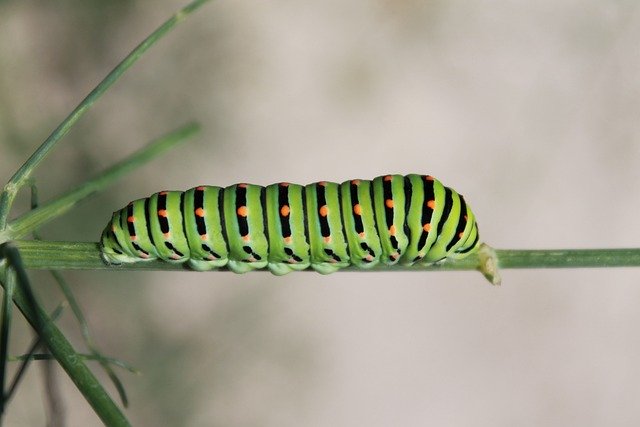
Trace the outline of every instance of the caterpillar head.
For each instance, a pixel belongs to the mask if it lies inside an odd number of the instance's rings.
[[[125,255],[122,250],[120,246],[117,242],[113,233],[110,229],[110,224],[103,232],[100,240],[101,254],[102,259],[108,264],[120,264],[127,261],[120,259]]]
[[[122,247],[118,240],[117,234],[122,234],[122,230],[119,230],[114,226],[114,222],[113,218],[105,228],[101,236],[100,243],[102,259],[108,264],[118,265],[125,263],[132,263],[140,260],[139,258],[130,254],[130,249]]]

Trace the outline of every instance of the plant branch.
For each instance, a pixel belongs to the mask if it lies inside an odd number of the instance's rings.
[[[195,0],[177,12],[160,26],[127,55],[79,104],[58,126],[40,146],[16,172],[6,185],[0,196],[0,231],[5,228],[8,215],[17,192],[26,182],[37,167],[46,157],[58,142],[75,124],[94,103],[154,44],[190,14],[209,0]]]
[[[69,342],[36,300],[24,268],[23,262],[18,250],[11,244],[3,244],[2,249],[9,267],[15,272],[17,281],[22,286],[16,286],[13,301],[46,345],[49,350],[69,376],[90,404],[96,413],[107,426],[129,426],[130,424],[83,361],[77,354]],[[0,278],[5,281],[4,277]]]
[[[143,262],[117,266],[106,265],[100,257],[99,243],[34,241],[14,241],[14,243],[19,249],[25,265],[29,269],[75,269],[88,270],[97,269],[126,270],[156,270],[191,271],[182,266],[160,261]],[[546,249],[530,250],[496,249],[499,269],[520,269],[606,267],[640,267],[640,248],[618,248],[616,249]],[[380,265],[368,270],[349,268],[342,271],[356,271],[360,272],[377,271],[432,271],[455,270],[476,270],[480,262],[476,255],[471,255],[459,261],[448,261],[442,264],[427,266],[386,266]]]
[[[26,213],[8,224],[6,230],[0,232],[0,242],[11,240],[27,235],[45,223],[67,212],[83,199],[103,189],[117,179],[139,167],[199,131],[199,126],[192,122],[154,141],[147,146],[108,169],[98,176],[82,184],[75,189],[70,191],[48,203],[42,205]]]

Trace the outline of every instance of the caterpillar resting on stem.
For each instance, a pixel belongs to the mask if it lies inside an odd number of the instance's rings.
[[[225,267],[237,273],[266,268],[276,275],[311,268],[325,275],[350,265],[366,269],[381,263],[392,265],[432,264],[448,259],[459,259],[478,251],[481,247],[475,216],[462,196],[429,175],[382,175],[372,180],[350,180],[340,184],[322,181],[304,186],[290,183],[277,183],[266,187],[250,184],[237,184],[224,188],[213,186],[199,186],[186,191],[163,191],[130,203],[124,208],[114,213],[101,238],[102,257],[110,264],[132,263],[158,259],[173,263],[187,263],[193,269],[202,271]]]

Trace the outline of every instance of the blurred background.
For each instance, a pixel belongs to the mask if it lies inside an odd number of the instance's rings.
[[[241,181],[263,184],[374,177],[384,173],[430,173],[465,195],[477,215],[483,240],[498,248],[578,248],[639,246],[640,168],[640,8],[635,1],[563,1],[361,0],[316,2],[220,0],[207,5],[158,44],[95,105],[35,174],[43,202],[73,187],[162,134],[194,119],[205,127],[200,136],[141,169],[41,230],[49,240],[96,241],[112,212],[130,201],[163,189],[186,189],[199,184],[229,185]],[[121,374],[132,403],[126,414],[136,426],[385,426],[638,425],[640,421],[640,270],[632,269],[503,271],[503,286],[493,290],[479,273],[347,273],[324,276],[309,272],[274,278],[271,274],[115,272],[65,272],[85,312],[97,342],[106,353],[134,364],[143,375]],[[4,182],[75,105],[145,36],[179,7],[184,1],[0,1],[0,182]],[[34,365],[7,410],[7,426],[42,426],[46,418],[41,366]],[[101,424],[63,372],[59,372],[59,391],[70,426]],[[39,295],[52,309],[61,298],[47,273],[31,272]],[[26,349],[32,334],[16,312],[11,351],[17,355]],[[83,348],[78,327],[68,311],[59,322],[76,347]],[[19,198],[14,214],[29,208],[27,194]]]

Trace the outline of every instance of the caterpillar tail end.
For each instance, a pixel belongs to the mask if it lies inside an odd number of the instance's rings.
[[[501,277],[498,266],[498,258],[494,249],[490,246],[482,242],[478,253],[478,257],[480,262],[478,269],[492,285],[497,286],[501,285]]]

